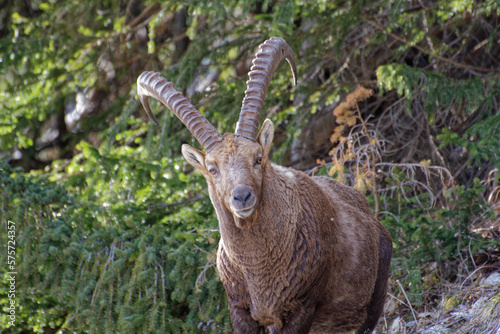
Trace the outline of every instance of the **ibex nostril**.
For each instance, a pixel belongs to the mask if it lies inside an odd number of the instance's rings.
[[[240,204],[245,205],[247,201],[251,198],[252,194],[251,190],[247,187],[243,187],[241,188],[236,188],[233,193],[233,199],[237,202],[242,203]]]

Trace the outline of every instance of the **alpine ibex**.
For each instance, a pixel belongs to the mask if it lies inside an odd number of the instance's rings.
[[[295,60],[292,49],[283,39],[273,37],[262,44],[253,62],[238,123],[235,132],[221,135],[181,93],[157,73],[145,71],[138,79],[138,96],[150,118],[157,123],[148,104],[148,96],[153,97],[168,107],[187,127],[204,149],[205,153],[186,144],[181,147],[186,160],[203,174],[207,182],[209,195],[217,213],[221,237],[217,257],[217,267],[229,301],[232,322],[235,333],[265,333],[265,326],[273,333],[342,333],[358,329],[356,333],[370,333],[375,327],[383,309],[386,293],[392,249],[391,237],[373,215],[366,199],[362,194],[327,177],[310,177],[301,172],[270,163],[268,156],[273,139],[273,123],[267,118],[258,133],[260,115],[271,78],[280,62],[285,58],[291,67],[295,83],[297,78]]]

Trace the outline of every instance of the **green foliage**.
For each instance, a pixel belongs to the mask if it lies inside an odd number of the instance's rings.
[[[43,333],[43,327],[66,327],[78,329],[83,332],[163,332],[174,333],[197,332],[200,325],[211,331],[225,332],[229,323],[222,286],[217,279],[213,264],[218,236],[212,207],[206,197],[195,198],[195,205],[182,207],[190,200],[189,196],[200,191],[200,176],[190,179],[188,183],[181,181],[180,163],[149,164],[138,159],[131,160],[126,146],[104,155],[83,141],[78,147],[83,151],[69,164],[59,167],[52,177],[59,183],[35,176],[26,177],[14,171],[3,161],[1,177],[3,211],[2,222],[7,218],[17,223],[17,242],[18,272],[25,273],[18,276],[18,327],[10,329],[12,333],[20,332],[24,326]],[[3,328],[9,328],[4,311],[1,320]],[[202,285],[201,274],[210,280]],[[59,186],[64,176],[66,187]],[[77,199],[67,193],[79,194]],[[2,289],[2,300],[6,290]]]
[[[410,301],[421,307],[423,301],[423,292],[442,279],[450,279],[445,272],[439,272],[438,268],[443,268],[444,264],[449,265],[457,259],[467,259],[471,254],[475,254],[478,250],[498,247],[500,242],[486,240],[470,231],[470,223],[488,211],[488,206],[482,197],[484,189],[477,178],[473,187],[467,189],[463,186],[458,186],[445,190],[444,196],[448,201],[447,205],[439,208],[432,205],[429,193],[416,194],[412,196],[403,196],[402,192],[412,193],[412,189],[405,184],[407,180],[403,173],[396,171],[396,176],[386,180],[389,187],[393,184],[398,190],[398,195],[390,198],[382,198],[389,203],[387,210],[392,213],[384,216],[381,221],[392,234],[395,255],[392,265],[392,278],[400,280],[403,286],[408,287]],[[468,263],[469,269],[473,266]],[[428,279],[423,278],[428,275]]]
[[[422,94],[425,104],[425,108],[428,113],[433,114],[436,109],[445,108],[455,103],[456,108],[462,108],[469,114],[473,112],[483,101],[482,93],[484,89],[483,83],[479,78],[475,78],[463,80],[458,80],[446,77],[438,73],[426,71],[422,69],[409,66],[405,64],[390,64],[381,66],[377,70],[377,79],[381,92],[396,90],[399,96],[404,96],[410,103],[415,97],[415,93]]]
[[[442,141],[441,146],[452,145],[459,148],[462,147],[467,151],[469,164],[473,164],[480,166],[486,162],[491,162],[498,166],[500,163],[500,146],[495,143],[500,143],[500,131],[498,127],[500,123],[500,113],[497,112],[496,114],[476,123],[468,129],[462,137],[444,127],[443,132],[438,138]]]
[[[380,66],[377,70],[377,78],[381,92],[395,90],[399,96],[404,96],[407,102],[408,112],[414,102],[418,100],[423,100],[426,111],[429,115],[430,122],[433,122],[439,110],[459,110],[469,116],[475,112],[484,119],[475,123],[461,136],[458,133],[442,127],[442,134],[436,137],[441,141],[441,148],[450,145],[458,148],[462,147],[467,151],[469,163],[481,166],[485,161],[490,161],[496,165],[500,165],[500,132],[498,128],[500,117],[499,111],[489,112],[495,108],[492,102],[492,98],[500,95],[500,86],[496,78],[486,82],[493,85],[492,89],[487,88],[482,79],[475,78],[460,80],[450,78],[440,74],[402,64],[391,64]]]

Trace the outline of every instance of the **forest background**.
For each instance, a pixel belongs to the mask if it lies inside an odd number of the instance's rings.
[[[0,328],[7,333],[227,333],[231,328],[226,298],[214,266],[218,238],[217,219],[207,194],[205,180],[180,157],[181,143],[197,144],[179,120],[163,106],[150,101],[160,126],[150,123],[136,96],[136,78],[145,70],[158,71],[184,93],[221,132],[234,132],[252,58],[260,43],[272,36],[283,37],[295,50],[298,66],[298,87],[293,87],[288,67],[280,65],[271,84],[262,116],[276,123],[273,161],[316,175],[329,175],[365,193],[376,215],[392,234],[395,248],[386,313],[379,325],[380,332],[424,332],[429,328],[443,328],[442,333],[496,333],[500,308],[499,287],[479,283],[500,268],[500,173],[500,4],[493,0],[276,1],[222,1],[60,0],[0,0],[0,223],[1,227],[0,272]],[[16,271],[16,326],[9,324],[9,272]],[[13,270],[8,269],[7,241],[14,240],[16,250]],[[477,316],[468,313],[485,294],[488,301]]]

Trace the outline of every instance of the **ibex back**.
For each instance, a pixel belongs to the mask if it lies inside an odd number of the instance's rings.
[[[138,95],[149,116],[155,121],[147,101],[148,96],[154,97],[171,109],[188,128],[205,150],[205,153],[186,144],[181,147],[185,159],[203,174],[207,182],[210,198],[217,212],[221,237],[217,259],[217,267],[229,301],[232,322],[235,333],[264,333],[267,326],[272,333],[343,333],[354,330],[358,333],[369,333],[373,331],[383,310],[392,253],[392,242],[389,234],[373,215],[365,198],[362,194],[327,177],[310,177],[301,172],[270,163],[268,155],[272,144],[274,130],[272,122],[266,119],[258,132],[260,115],[271,78],[279,63],[285,58],[290,64],[295,80],[297,76],[293,51],[283,39],[273,37],[262,44],[253,62],[240,116],[235,133],[222,135],[168,82],[157,73],[145,72],[138,78]]]

